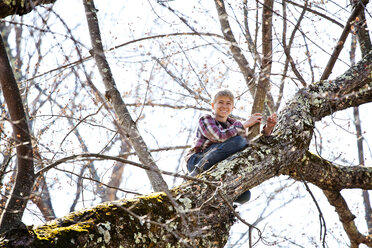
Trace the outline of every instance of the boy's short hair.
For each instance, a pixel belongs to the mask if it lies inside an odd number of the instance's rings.
[[[212,102],[215,103],[218,97],[223,96],[229,97],[232,101],[233,105],[234,103],[234,99],[235,99],[234,95],[230,90],[226,89],[219,89],[215,91],[212,99]]]

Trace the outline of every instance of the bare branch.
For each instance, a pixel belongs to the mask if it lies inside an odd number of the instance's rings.
[[[285,7],[286,9],[285,0],[283,0],[283,13],[284,11],[283,18],[283,37],[282,41],[285,54],[287,58],[285,64],[285,73],[283,77],[285,76],[288,65],[289,62],[290,64],[293,72],[294,72],[298,79],[305,88],[307,84],[304,79],[297,69],[293,59],[290,53],[291,48],[294,40],[295,34],[298,30],[300,26],[301,21],[302,21],[305,14],[306,8],[307,4],[308,6],[308,1],[305,1],[305,7],[301,13],[301,14],[292,32],[288,45],[287,46],[285,34],[286,32],[286,24],[287,20],[286,16],[286,12]]]
[[[241,50],[233,34],[228,20],[228,16],[225,9],[224,0],[215,0],[215,3],[220,22],[223,35],[226,41],[228,41],[230,45],[230,49],[234,58],[238,65],[244,77],[246,83],[249,89],[254,92],[255,86],[255,78],[254,71],[250,67],[248,62]]]
[[[335,24],[342,28],[345,27],[341,23],[335,20],[335,19],[328,16],[315,10],[311,8],[307,5],[302,5],[289,0],[284,0],[288,3],[293,5],[304,9],[304,10],[319,16],[325,19],[326,20],[330,21],[330,22]]]
[[[60,159],[46,166],[37,172],[36,171],[36,176],[40,176],[47,171],[59,165],[60,164],[67,162],[71,160],[84,160],[87,158],[91,159],[95,157],[101,160],[112,160],[131,165],[147,170],[158,171],[163,174],[197,181],[205,183],[212,185],[214,185],[213,181],[212,183],[211,183],[207,181],[177,173],[170,172],[153,168],[139,163],[122,158],[119,156],[113,156],[101,154],[93,153],[85,153],[81,154],[78,154],[69,156],[62,159]]]
[[[334,206],[341,222],[343,225],[344,229],[348,236],[351,242],[350,247],[355,248],[359,247],[359,244],[365,244],[370,247],[372,247],[372,241],[371,237],[362,235],[358,230],[355,224],[354,219],[356,218],[351,212],[345,200],[342,196],[340,192],[338,191],[323,190],[323,192],[327,198],[330,204]]]
[[[359,3],[355,5],[353,10],[352,13],[347,21],[343,31],[333,52],[329,60],[321,77],[320,80],[324,80],[328,79],[328,78],[332,72],[334,65],[336,62],[340,53],[343,48],[345,41],[347,37],[350,32],[352,24],[355,22],[355,19],[364,8],[364,4],[360,1],[357,2]]]
[[[131,44],[132,44],[143,41],[148,40],[160,38],[167,38],[175,36],[208,36],[215,37],[223,39],[224,38],[220,35],[212,33],[204,33],[200,32],[202,33],[177,33],[163,34],[151,36],[148,36],[141,38],[133,40],[117,45],[106,50],[105,49],[105,53],[116,50],[116,49],[127,46]],[[50,70],[39,74],[25,80],[26,81],[31,81],[33,80],[54,72],[61,71],[68,69],[72,67],[90,60],[91,59],[93,59],[93,55],[88,55],[90,56],[82,57],[77,60]]]

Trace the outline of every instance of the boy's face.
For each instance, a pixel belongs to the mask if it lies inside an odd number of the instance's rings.
[[[216,116],[216,119],[219,121],[226,122],[226,121],[228,117],[231,113],[234,107],[233,105],[233,101],[230,97],[226,96],[220,96],[216,98],[215,102],[212,102],[212,108]]]

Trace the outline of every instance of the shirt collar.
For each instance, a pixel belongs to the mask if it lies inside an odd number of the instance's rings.
[[[231,124],[235,122],[235,119],[229,116],[230,117],[228,117],[226,122],[229,122]],[[212,113],[211,116],[217,121],[215,113]]]

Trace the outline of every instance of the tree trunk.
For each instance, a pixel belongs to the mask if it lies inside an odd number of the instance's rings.
[[[358,39],[362,56],[365,56],[368,52],[372,50],[372,45],[368,30],[365,13],[363,10],[359,14],[359,22],[356,22],[355,26],[356,28],[356,35],[353,35],[353,42],[351,51],[352,57],[352,66],[355,62],[355,58],[356,42],[354,39]],[[357,106],[353,108],[354,118],[354,124],[356,129],[356,133],[358,152],[359,166],[365,166],[364,159],[363,137],[359,112],[359,107]],[[365,218],[368,230],[369,235],[372,235],[372,211],[369,193],[367,190],[362,190],[363,203],[365,212]]]
[[[142,137],[139,132],[135,123],[132,119],[130,114],[118,90],[109,65],[107,61],[104,53],[96,11],[97,11],[92,0],[91,1],[83,0],[84,6],[86,11],[86,15],[93,49],[91,50],[104,83],[106,90],[106,98],[110,101],[126,134],[140,161],[144,164],[156,169],[158,168]],[[152,186],[155,191],[164,191],[168,188],[166,183],[159,172],[156,170],[151,171],[147,171],[148,176]]]
[[[13,74],[2,38],[0,33],[0,82],[4,98],[8,108],[12,125],[14,142],[16,147],[17,159],[17,169],[16,180],[1,216],[0,223],[0,233],[8,230],[21,224],[23,213],[32,190],[35,179],[31,140],[27,120],[18,86]]]
[[[264,109],[265,104],[266,96],[269,91],[270,79],[272,60],[272,24],[273,8],[274,0],[265,0],[263,5],[262,20],[262,51],[263,55],[260,73],[254,97],[254,101],[251,110],[251,114],[258,113],[262,113]],[[249,128],[248,137],[251,141],[255,137],[260,134],[260,125],[256,124]]]

